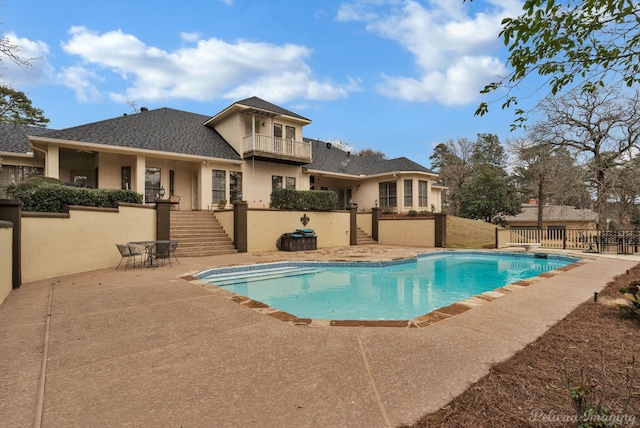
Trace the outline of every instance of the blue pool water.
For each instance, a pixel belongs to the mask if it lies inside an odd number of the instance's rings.
[[[208,282],[302,318],[337,320],[409,320],[437,309],[482,293],[576,262],[576,258],[557,256],[537,257],[532,254],[519,254],[479,252],[440,252],[420,255],[416,258],[389,262],[286,262],[207,270],[195,276]]]

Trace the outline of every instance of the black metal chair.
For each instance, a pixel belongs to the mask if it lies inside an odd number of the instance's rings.
[[[158,263],[162,262],[163,266],[166,261],[172,268],[171,257],[171,241],[157,241],[155,244],[155,248],[152,254],[154,260]]]
[[[132,251],[129,245],[123,244],[115,244],[121,256],[121,259],[115,269],[117,270],[123,261],[126,260],[125,267],[125,272],[130,264],[133,259],[133,264],[135,269],[136,257],[141,256],[141,264],[142,262],[142,253],[138,251]]]
[[[179,241],[178,241],[172,240],[174,241],[170,241],[170,253],[176,261],[180,264],[179,260],[178,259],[175,254]]]

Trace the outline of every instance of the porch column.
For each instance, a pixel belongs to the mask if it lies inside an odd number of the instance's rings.
[[[146,162],[146,158],[142,156],[137,156],[136,158],[135,179],[134,183],[132,190],[134,190],[138,193],[142,194],[144,198],[145,192],[145,182]]]
[[[47,150],[47,154],[45,162],[45,176],[53,178],[60,179],[60,166],[59,151],[59,147],[54,145],[48,145]]]

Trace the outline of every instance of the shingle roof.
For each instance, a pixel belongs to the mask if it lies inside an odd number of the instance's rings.
[[[357,176],[364,175],[372,175],[396,172],[399,171],[408,171],[423,172],[436,175],[433,171],[405,157],[391,159],[387,159],[377,156],[369,156],[361,157],[352,155],[326,142],[320,140],[304,138],[304,140],[312,144],[312,152],[313,160],[311,164],[304,165],[309,169]]]
[[[571,206],[557,205],[545,205],[543,208],[543,221],[561,221],[584,222],[594,222],[598,220],[598,214],[588,209],[577,209]],[[519,215],[505,217],[507,222],[537,222],[538,205],[527,205],[522,206],[522,211]]]
[[[45,136],[52,138],[130,148],[226,159],[241,160],[240,156],[217,131],[203,125],[208,116],[167,108],[161,108],[92,123],[51,132]]]
[[[311,120],[300,115],[283,108],[259,98],[254,96],[234,103],[235,104],[259,109],[264,110],[282,115],[285,115],[296,118],[311,122]]]
[[[45,136],[56,130],[46,128],[23,125],[18,125],[4,122],[0,122],[0,151],[23,154],[31,152],[31,148],[28,136]]]

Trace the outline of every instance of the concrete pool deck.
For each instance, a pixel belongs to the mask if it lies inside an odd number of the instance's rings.
[[[579,253],[587,262],[424,328],[296,326],[263,314],[211,292],[182,278],[205,268],[281,260],[378,260],[404,257],[433,249],[374,246],[332,248],[310,252],[247,254],[181,259],[170,268],[118,270],[106,269],[29,283],[12,292],[0,307],[0,425],[58,427],[80,426],[289,427],[385,427],[412,422],[422,414],[437,410],[486,374],[494,363],[507,359],[604,287],[608,281],[639,263],[638,255],[605,256]]]

